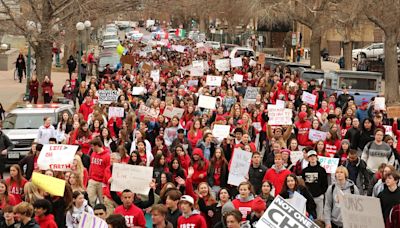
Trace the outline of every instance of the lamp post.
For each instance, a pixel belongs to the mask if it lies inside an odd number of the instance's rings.
[[[27,80],[26,85],[26,89],[24,99],[26,101],[30,100],[29,99],[30,93],[29,88],[29,84],[31,76],[31,44],[30,46],[31,33],[36,27],[36,26],[35,22],[31,21],[27,21],[26,26],[28,30],[28,50],[26,75]]]
[[[80,69],[81,65],[81,61],[82,45],[82,39],[81,34],[82,32],[85,28],[85,26],[83,22],[79,22],[76,24],[76,28],[78,31],[79,40],[79,44],[78,61],[78,81],[80,84],[81,74]]]
[[[91,63],[89,63],[88,55],[89,55],[88,51],[89,47],[89,39],[90,41],[89,37],[90,33],[91,23],[89,20],[86,20],[84,23],[86,31],[86,53],[85,51],[86,55],[87,69],[87,75],[90,76],[92,75],[91,70],[92,70]]]

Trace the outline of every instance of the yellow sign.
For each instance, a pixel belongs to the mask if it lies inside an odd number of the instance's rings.
[[[47,192],[52,195],[57,196],[62,196],[64,195],[65,185],[65,180],[60,179],[34,172],[32,176],[32,183],[36,185],[39,188]]]

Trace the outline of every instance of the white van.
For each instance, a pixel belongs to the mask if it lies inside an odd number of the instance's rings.
[[[221,47],[221,46],[220,42],[212,41],[205,41],[205,46],[212,47],[210,48],[216,49],[220,49]]]
[[[119,38],[117,34],[113,32],[107,32],[103,34],[103,41],[110,40],[118,40]]]
[[[253,59],[256,57],[256,54],[254,50],[250,48],[246,47],[234,47],[228,51],[230,51],[229,57],[231,58],[244,57],[249,57]]]

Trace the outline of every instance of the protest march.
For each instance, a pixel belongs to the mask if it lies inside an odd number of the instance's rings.
[[[20,220],[45,227],[61,227],[76,228],[99,227],[238,228],[242,227],[265,228],[296,227],[301,228],[400,227],[400,151],[398,118],[389,118],[380,98],[376,97],[357,104],[344,85],[341,93],[327,94],[316,79],[303,79],[298,72],[281,66],[272,69],[265,62],[265,55],[252,56],[238,55],[232,57],[223,53],[228,50],[223,46],[216,48],[188,38],[177,40],[156,37],[146,44],[136,40],[126,39],[121,44],[121,61],[127,62],[114,71],[108,71],[102,75],[83,78],[75,73],[67,82],[74,92],[68,95],[77,108],[73,116],[65,112],[56,124],[52,124],[51,117],[45,118],[28,155],[10,167],[10,176],[0,182],[0,227],[11,227]],[[8,147],[0,144],[1,150]]]

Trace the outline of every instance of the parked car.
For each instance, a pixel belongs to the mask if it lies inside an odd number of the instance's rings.
[[[249,57],[254,59],[256,57],[256,53],[255,52],[252,48],[244,47],[233,47],[230,51],[229,57],[231,58],[244,57]]]
[[[360,49],[356,49],[352,50],[352,58],[354,59],[358,59],[358,57],[365,58],[377,58],[382,55],[384,54],[384,44],[382,43],[373,43],[373,44],[366,46],[365,47]],[[399,51],[399,49],[397,46],[397,50]]]
[[[323,70],[315,69],[301,67],[296,70],[299,72],[300,76],[301,79],[309,82],[310,81],[313,79],[315,79],[320,85],[324,80],[325,73]]]
[[[220,42],[212,41],[206,41],[204,42],[206,47],[207,46],[208,46],[214,49],[220,49],[221,47],[221,46]]]
[[[116,40],[104,40],[100,46],[102,48],[106,48],[104,49],[111,48],[116,48],[120,42],[117,38]]]
[[[118,40],[119,37],[118,37],[117,33],[111,32],[105,32],[103,35],[102,39],[103,41],[110,40]]]
[[[284,61],[280,63],[280,66],[282,66],[282,68],[288,67],[289,68],[291,72],[295,71],[297,70],[298,72],[300,68],[311,69],[311,66],[308,64],[299,63],[295,62],[288,62]]]
[[[342,92],[342,86],[348,87],[349,94],[354,95],[356,105],[361,105],[363,100],[369,100],[373,97],[377,96],[381,93],[382,81],[382,74],[380,73],[365,71],[356,71],[339,70],[327,72],[325,75],[323,90],[327,92],[328,96],[334,93],[341,94]]]
[[[274,70],[275,70],[275,69],[281,62],[285,62],[285,59],[280,57],[270,56],[265,56],[265,58],[264,65],[268,67],[269,69]],[[260,59],[260,56],[259,57]]]
[[[58,104],[54,103],[54,104],[23,105],[11,110],[3,121],[3,126],[2,130],[4,134],[6,134],[14,145],[14,149],[8,152],[6,159],[6,164],[14,164],[27,155],[30,150],[32,142],[37,138],[39,128],[43,123],[44,117],[51,117],[53,125],[56,125],[64,112],[67,112],[71,116],[75,113],[75,109],[73,105],[69,104]]]

